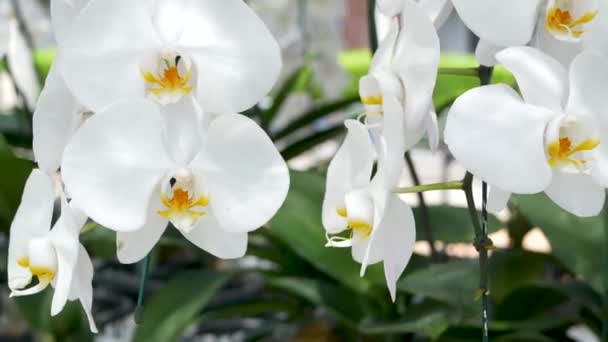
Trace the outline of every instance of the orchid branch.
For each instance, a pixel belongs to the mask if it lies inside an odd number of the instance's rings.
[[[144,263],[140,281],[137,303],[134,314],[134,320],[136,324],[140,324],[143,322],[144,306],[144,297],[146,285],[147,280],[150,267],[151,259],[151,252],[145,258],[143,262]]]
[[[463,181],[448,181],[450,182],[445,182],[428,184],[420,185],[409,187],[397,188],[394,193],[404,194],[411,193],[420,193],[429,191],[452,190],[464,190],[464,185]]]
[[[477,67],[458,68],[448,67],[442,67],[438,69],[438,74],[442,75],[459,76],[463,76],[478,77],[479,75],[479,68]]]
[[[602,323],[602,341],[608,341],[608,248],[605,248],[604,255],[604,275],[603,279],[604,283],[603,312],[604,311]],[[608,204],[605,204],[603,211],[604,225],[604,235],[605,247],[608,247]]]

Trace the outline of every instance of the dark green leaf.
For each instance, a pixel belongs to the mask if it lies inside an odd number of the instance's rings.
[[[292,73],[281,86],[274,97],[271,108],[262,113],[261,127],[267,128],[277,115],[287,99],[293,92],[300,88],[305,88],[304,84],[310,83],[312,76],[312,70],[309,65],[304,65]]]
[[[495,316],[497,320],[505,320],[522,321],[541,318],[543,314],[549,312],[568,300],[569,296],[556,288],[539,285],[533,285],[519,288],[509,294],[497,307]]]
[[[580,218],[568,213],[556,205],[544,194],[524,196],[515,196],[513,200],[522,214],[527,217],[532,224],[541,228],[551,244],[553,254],[567,267],[583,279],[589,282],[597,291],[602,292],[602,272],[598,271],[605,268],[603,256],[605,243],[603,223],[601,217]]]
[[[315,132],[292,143],[281,151],[281,153],[284,159],[289,160],[295,157],[326,141],[336,137],[345,132],[345,128],[344,124],[340,123],[336,125],[321,131]]]
[[[0,181],[0,231],[7,231],[14,215],[20,203],[23,190],[26,181],[31,171],[33,166],[31,162],[26,161],[16,158],[0,136],[0,163],[2,170]]]
[[[474,239],[474,232],[469,214],[468,209],[455,207],[443,206],[432,206],[428,208],[434,239],[442,241],[446,243],[463,242],[472,242]],[[494,215],[489,215],[488,227],[490,232],[494,232],[502,226],[499,220]],[[418,240],[423,240],[425,234],[420,225],[417,225],[417,236]],[[420,208],[414,208],[414,214],[417,222],[421,222],[421,212]]]
[[[135,335],[135,341],[149,342],[156,341],[175,341],[200,313],[214,295],[231,277],[231,273],[219,273],[211,271],[189,271],[181,274],[171,280],[166,286],[150,299],[145,306],[142,324],[138,326]]]
[[[451,324],[449,314],[445,308],[441,308],[436,305],[422,306],[423,305],[408,306],[406,313],[400,316],[398,321],[392,322],[365,322],[360,329],[362,333],[370,335],[402,334],[407,333],[414,333],[431,337],[432,339],[436,338],[444,332]]]

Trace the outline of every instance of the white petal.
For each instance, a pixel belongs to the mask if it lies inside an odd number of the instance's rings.
[[[590,176],[586,175],[554,171],[552,183],[544,192],[558,205],[565,210],[575,215],[582,217],[589,217],[597,215],[603,207],[605,199],[605,190],[600,186],[596,184]]]
[[[422,8],[429,16],[434,23],[437,29],[441,28],[450,16],[453,10],[452,0],[420,0],[419,3]]]
[[[181,0],[177,6],[175,0],[161,0],[157,12],[159,28],[163,32],[181,31],[181,36],[176,44],[190,51],[198,72],[197,97],[205,111],[219,114],[240,112],[251,107],[269,92],[277,79],[281,69],[281,53],[277,42],[257,15],[241,0],[204,1],[194,0]]]
[[[327,171],[325,196],[323,202],[322,221],[326,231],[333,234],[338,233],[345,229],[347,225],[346,219],[338,215],[336,209],[345,206],[344,197],[347,192],[357,188],[362,187],[369,183],[371,176],[374,160],[374,149],[367,130],[363,124],[355,120],[346,120],[345,124],[348,130],[346,137],[342,145],[330,163]]]
[[[368,239],[362,240],[352,241],[352,247],[351,252],[353,259],[357,262],[362,264],[360,274],[362,278],[366,272],[367,266],[375,264],[381,262],[383,257],[383,252],[384,250],[382,245],[374,242],[370,236]]]
[[[56,171],[60,164],[64,149],[70,139],[76,123],[76,115],[81,107],[68,88],[58,69],[56,61],[51,67],[34,113],[33,120],[33,149],[36,160],[40,168],[50,173]]]
[[[381,13],[386,16],[391,17],[398,15],[402,10],[403,8],[402,3],[404,2],[401,0],[376,0],[376,4]]]
[[[568,75],[566,70],[558,61],[536,49],[528,47],[512,47],[503,50],[496,55],[497,60],[513,74],[516,80],[525,102],[531,104],[536,105],[560,112],[563,110],[568,94]]]
[[[405,0],[402,16],[402,29],[397,44],[396,52],[393,61],[393,69],[399,76],[405,88],[405,120],[406,129],[416,129],[422,125],[432,103],[432,97],[435,86],[439,64],[440,52],[439,40],[435,27],[426,13],[416,4],[409,0]]]
[[[204,152],[198,155],[192,163],[193,167],[206,176],[209,183],[210,206],[222,229],[233,232],[245,232],[255,230],[271,219],[281,206],[286,197],[289,186],[289,173],[285,162],[268,136],[255,122],[240,114],[225,114],[217,118],[210,124],[206,139]]]
[[[13,75],[16,85],[23,94],[27,106],[31,111],[35,107],[39,91],[38,77],[34,65],[34,61],[32,53],[27,45],[16,19],[11,19],[9,22],[9,38],[7,54],[8,67]]]
[[[577,115],[585,114],[593,116],[597,120],[599,120],[600,126],[604,132],[608,132],[608,109],[606,106],[606,97],[605,88],[608,77],[608,62],[605,56],[595,52],[587,51],[577,56],[571,64],[570,73],[570,95],[566,110],[568,114]]]
[[[457,99],[448,114],[445,136],[445,140],[452,154],[469,171],[491,184],[510,192],[521,193],[534,193],[544,190],[551,180],[551,171],[545,155],[544,134],[545,128],[554,113],[544,108],[524,104],[517,93],[506,85],[491,85],[470,90]]]
[[[513,0],[506,2],[503,0],[453,0],[453,4],[460,17],[464,22],[478,37],[489,41],[496,45],[505,46],[524,45],[529,42],[534,31],[540,7],[541,0]]]
[[[429,144],[431,151],[435,152],[439,145],[440,136],[437,115],[433,108],[429,113],[425,121],[426,133]]]
[[[608,55],[608,16],[608,2],[604,1],[601,1],[599,10],[597,16],[590,25],[588,30],[583,37],[584,44],[584,48],[598,51],[606,55]]]
[[[379,154],[378,163],[378,170],[385,173],[387,183],[393,186],[396,186],[400,178],[404,165],[404,154],[406,147],[405,137],[408,135],[412,136],[416,135],[420,136],[424,134],[424,130],[420,129],[420,133],[416,132],[405,132],[404,116],[402,107],[398,100],[390,94],[385,94],[383,101],[384,113],[384,118],[382,136],[384,144],[382,153]]]
[[[54,192],[53,183],[49,176],[37,169],[33,170],[26,183],[23,193],[21,203],[11,225],[8,255],[8,274],[9,286],[11,290],[20,289],[28,285],[32,276],[29,270],[17,264],[17,260],[22,257],[27,256],[27,243],[31,238],[42,236],[48,232],[50,228],[54,202]]]
[[[97,333],[98,331],[91,312],[92,308],[93,294],[92,282],[94,270],[91,260],[84,246],[80,245],[77,263],[75,268],[75,272],[70,293],[70,299],[79,299],[87,317],[87,318],[91,332]]]
[[[492,213],[497,214],[507,207],[508,202],[511,196],[511,193],[494,186],[489,186],[487,205],[487,210]]]
[[[73,23],[80,11],[90,0],[54,0],[50,2],[51,20],[56,40],[60,46],[65,38],[70,32],[71,24]]]
[[[76,96],[86,107],[97,111],[110,104],[122,99],[140,99],[146,97],[145,84],[141,74],[140,63],[151,50],[160,46],[160,41],[152,23],[148,0],[93,0],[81,12],[71,27],[70,32],[64,39],[62,48],[59,52],[61,56],[60,67],[68,86]]]
[[[248,239],[248,234],[239,232],[237,233],[228,232],[222,229],[212,213],[208,213],[200,219],[196,227],[188,233],[181,232],[186,238],[198,247],[215,256],[222,259],[236,259],[244,256],[246,252]]]
[[[161,107],[161,111],[165,126],[165,132],[164,137],[167,150],[172,159],[180,164],[188,164],[200,150],[201,142],[201,121],[203,114],[200,107],[192,96],[186,96],[177,103],[165,105]]]
[[[378,228],[378,238],[377,243],[382,245],[383,251],[384,271],[387,284],[392,300],[395,301],[396,297],[396,284],[400,276],[405,269],[412,255],[416,239],[416,233],[415,222],[412,210],[396,196],[392,195],[388,201],[383,219]]]
[[[582,51],[584,45],[582,41],[577,42],[571,41],[566,41],[557,39],[544,27],[545,23],[545,19],[543,19],[537,27],[537,32],[534,36],[530,44],[530,46],[537,48],[559,61],[563,66],[568,67],[577,54]]]
[[[373,57],[372,61],[370,65],[370,73],[381,68],[388,68],[392,62],[393,54],[395,50],[395,46],[399,32],[399,26],[397,22],[393,21],[390,25],[389,30],[387,34],[383,39]]]
[[[174,167],[166,152],[162,140],[163,128],[162,119],[157,106],[153,103],[143,100],[117,103],[98,113],[86,122],[76,133],[65,151],[62,167],[63,178],[68,192],[89,217],[104,226],[119,231],[131,231],[139,229],[145,224],[151,195],[165,173]]]
[[[118,232],[116,241],[117,245],[117,255],[120,262],[124,264],[128,264],[135,263],[143,259],[150,252],[160,239],[165,231],[168,224],[167,220],[159,215],[157,211],[161,209],[160,196],[160,192],[155,192],[157,203],[152,205],[150,210],[147,215],[146,224],[140,229],[130,232]],[[152,201],[156,201],[153,197]]]
[[[57,315],[63,308],[68,299],[75,269],[78,260],[79,248],[80,244],[78,239],[80,231],[84,223],[83,221],[78,222],[78,214],[72,214],[72,209],[67,205],[63,210],[61,216],[50,233],[50,238],[57,254],[58,267],[54,285],[55,289],[52,301],[51,311],[51,315]]]
[[[495,45],[488,41],[483,39],[480,39],[477,45],[475,52],[476,57],[480,65],[487,66],[493,66],[499,62],[496,59],[496,54],[504,48],[499,46]]]

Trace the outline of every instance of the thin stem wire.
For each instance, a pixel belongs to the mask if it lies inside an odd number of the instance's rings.
[[[604,285],[603,308],[602,331],[602,341],[608,341],[608,203],[606,203],[604,207],[603,217],[604,219],[603,226],[604,224],[604,240],[605,244],[604,253],[604,258],[603,275],[604,280],[603,285]]]
[[[368,23],[369,43],[372,54],[375,53],[378,48],[379,43],[378,42],[377,29],[375,16],[376,0],[368,0]]]
[[[150,267],[151,259],[151,252],[145,258],[143,262],[144,263],[143,268],[141,275],[137,303],[134,314],[134,320],[136,324],[140,324],[143,322],[144,314],[144,301],[146,284]]]

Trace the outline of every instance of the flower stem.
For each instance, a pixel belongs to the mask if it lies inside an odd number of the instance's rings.
[[[410,187],[397,188],[394,192],[395,193],[405,194],[410,193],[420,193],[429,191],[450,190],[463,190],[464,185],[463,181],[451,181],[447,182],[435,183],[430,184],[418,185]]]
[[[378,48],[378,42],[377,29],[375,17],[376,0],[368,0],[368,23],[369,43],[372,54],[374,54]]]
[[[143,262],[143,268],[140,281],[140,285],[138,294],[137,305],[135,309],[134,316],[134,320],[136,324],[140,324],[143,322],[144,306],[144,298],[146,283],[149,271],[151,259],[151,254],[149,253],[145,258]]]
[[[431,258],[434,260],[438,260],[439,255],[435,247],[430,216],[430,214],[424,196],[423,191],[418,191],[417,194],[419,202],[419,207],[421,212],[420,223],[422,228],[425,233],[425,237],[429,245],[431,252]],[[415,187],[420,187],[420,180],[413,160],[409,151],[405,153],[405,160]]]
[[[475,67],[462,68],[442,67],[441,66],[437,72],[441,75],[462,76],[478,77],[479,73],[479,68]]]
[[[602,341],[608,341],[608,203],[606,203],[604,207],[603,218],[604,216],[604,240],[605,244],[604,257],[603,283],[604,287],[603,306],[602,332]]]

